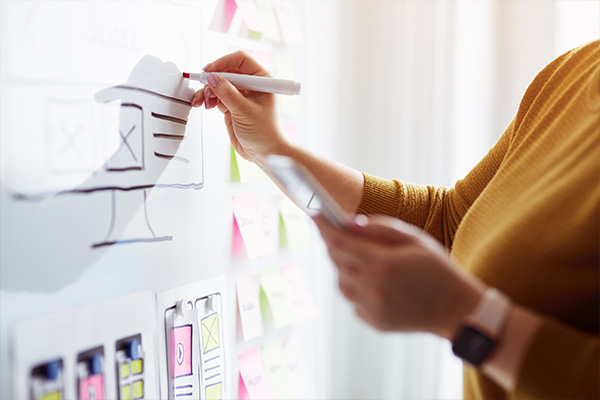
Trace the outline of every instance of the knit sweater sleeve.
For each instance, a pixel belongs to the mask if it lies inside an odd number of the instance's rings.
[[[414,184],[394,179],[390,180],[377,177],[364,173],[364,194],[356,213],[362,214],[383,214],[398,218],[421,228],[442,242],[447,248],[451,248],[455,233],[462,219],[489,181],[493,178],[501,164],[509,146],[514,123],[513,121],[495,145],[470,173],[463,179],[456,182],[453,188]]]
[[[600,363],[600,340],[597,334],[586,333],[582,330],[576,329],[550,317],[544,317],[541,324],[525,354],[517,378],[517,385],[512,397],[520,399],[596,399],[600,398]]]

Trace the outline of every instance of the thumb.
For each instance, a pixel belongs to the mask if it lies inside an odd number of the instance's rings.
[[[347,227],[354,232],[377,242],[383,245],[397,245],[412,242],[418,237],[418,230],[410,225],[397,220],[392,220],[388,218],[377,217],[369,219],[364,216],[359,216],[359,218],[355,218]]]
[[[248,106],[246,98],[240,93],[238,89],[231,84],[228,80],[214,73],[212,73],[207,75],[207,80],[212,91],[219,99],[231,112],[235,113]]]

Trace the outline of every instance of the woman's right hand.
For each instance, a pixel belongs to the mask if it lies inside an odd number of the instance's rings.
[[[274,94],[242,90],[238,89],[225,79],[215,74],[210,74],[208,78],[209,84],[194,94],[191,106],[198,107],[204,104],[207,109],[216,107],[223,113],[226,126],[232,144],[237,153],[245,159],[260,164],[267,155],[283,153],[283,148],[289,143],[279,127],[277,115],[276,99]],[[227,55],[212,62],[203,69],[207,72],[229,72],[263,76],[271,75],[255,60],[243,51],[239,51]]]

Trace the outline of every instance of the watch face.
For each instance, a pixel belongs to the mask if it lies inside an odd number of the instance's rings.
[[[494,341],[490,338],[474,328],[466,326],[454,342],[452,347],[454,354],[473,365],[478,366],[483,362],[494,347]]]

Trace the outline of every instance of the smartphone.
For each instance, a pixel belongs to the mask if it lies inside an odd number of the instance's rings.
[[[275,182],[282,190],[294,203],[308,214],[312,216],[320,213],[331,223],[336,227],[341,229],[349,222],[350,217],[307,169],[290,157],[278,155],[271,155],[266,158],[267,172]]]

